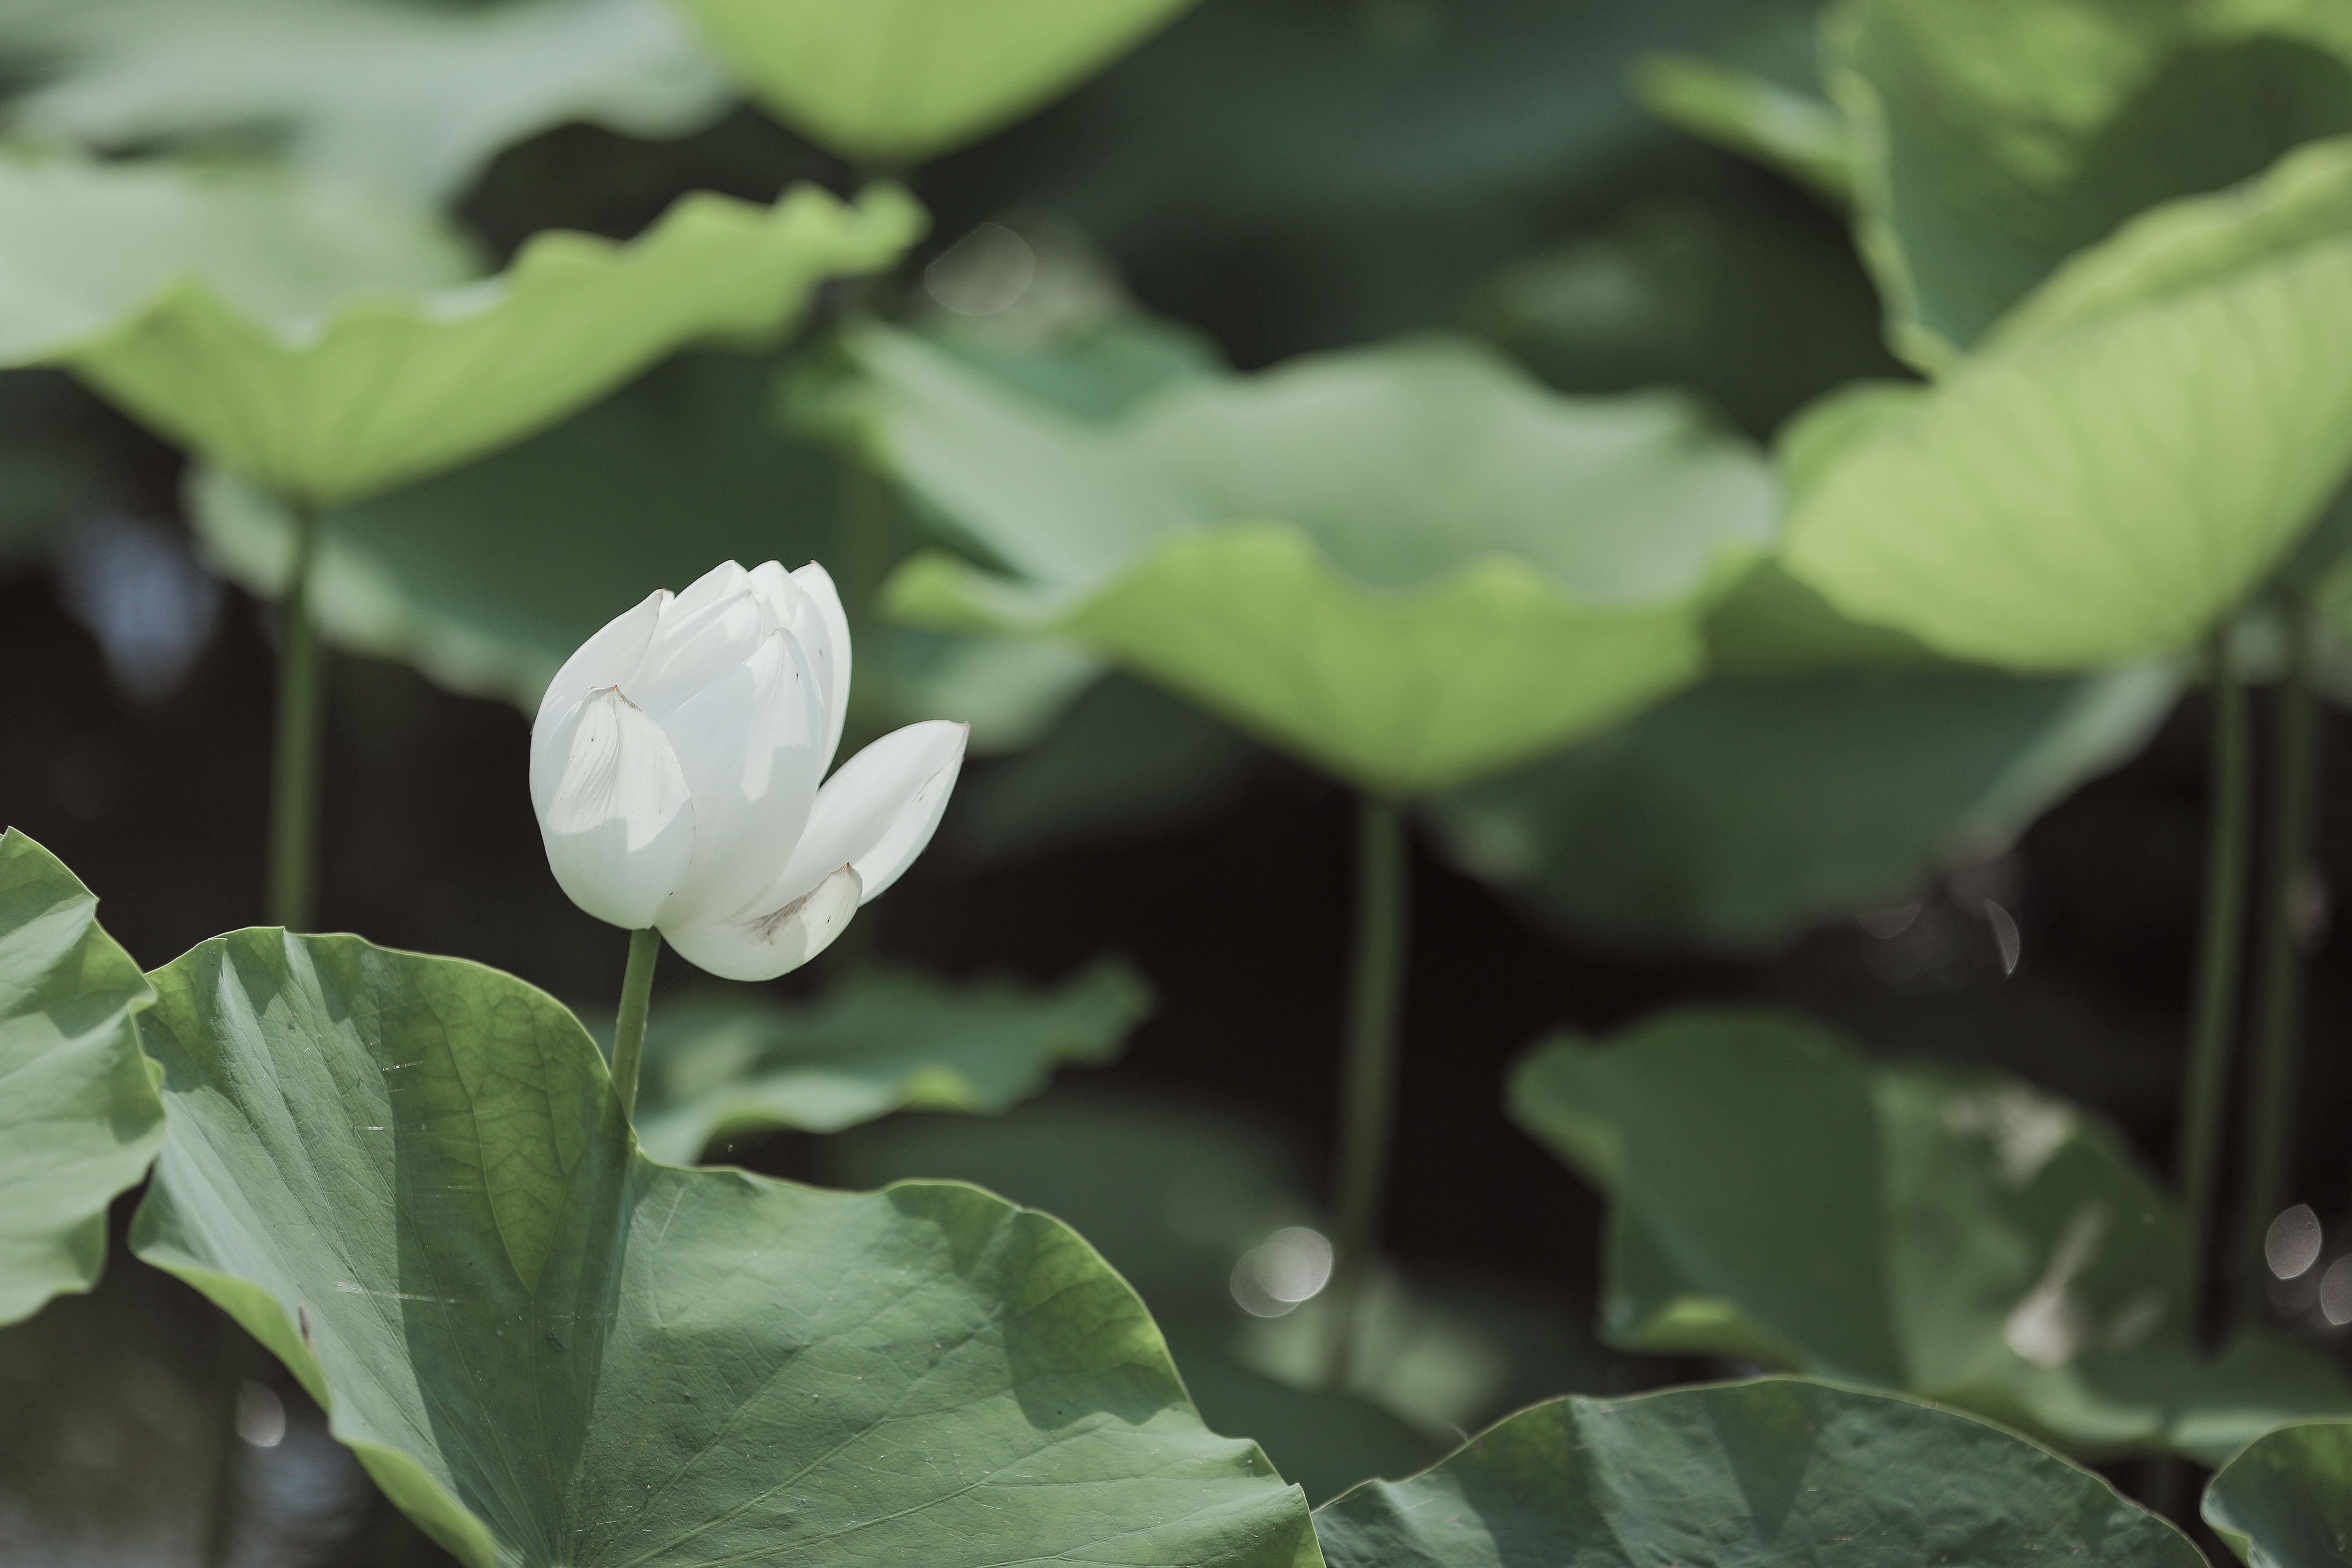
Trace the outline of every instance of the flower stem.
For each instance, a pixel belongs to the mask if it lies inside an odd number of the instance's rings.
[[[2251,759],[2246,693],[2232,657],[2230,626],[2224,624],[2210,638],[2212,748],[2211,785],[2197,984],[2189,1046],[2182,1085],[2176,1171],[2188,1223],[2195,1319],[2203,1325],[2213,1271],[2212,1236],[2222,1127],[2229,1082],[2249,867]]]
[[[2252,1312],[2263,1307],[2263,1242],[2269,1223],[2284,1202],[2292,1173],[2295,1098],[2301,1066],[2305,963],[2296,905],[2312,851],[2322,765],[2312,668],[2316,633],[2315,608],[2306,595],[2297,595],[2288,606],[2289,663],[2277,694],[2275,773],[2272,782],[2256,1053],[2242,1170],[2238,1247]]]
[[[280,605],[280,651],[270,821],[268,919],[290,931],[307,930],[313,924],[317,828],[324,699],[322,654],[309,601],[318,546],[319,522],[317,508],[299,503],[290,507],[296,541],[292,572]]]
[[[661,947],[659,931],[649,928],[632,932],[615,1032],[611,1073],[625,1120],[633,1119],[644,1042],[649,1013],[651,987]]]
[[[1357,1355],[1361,1299],[1387,1183],[1398,1065],[1398,1021],[1405,972],[1409,862],[1402,805],[1394,801],[1365,795],[1360,802],[1355,946],[1339,1142],[1334,1180],[1338,1213],[1333,1270],[1328,1289],[1326,1385],[1337,1389],[1348,1384]]]

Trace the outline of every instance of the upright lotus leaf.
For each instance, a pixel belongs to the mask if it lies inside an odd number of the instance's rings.
[[[7,123],[45,139],[68,138],[94,148],[193,146],[265,130],[287,162],[324,175],[438,199],[457,195],[502,147],[563,122],[587,120],[640,138],[683,134],[717,117],[730,99],[723,82],[663,0],[529,0],[489,7],[431,8],[368,0],[76,0],[49,4],[11,5],[4,34],[9,54],[37,58],[36,83],[7,107]]]
[[[0,836],[0,1081],[7,1087],[0,1100],[0,1325],[28,1317],[54,1294],[89,1289],[105,1264],[109,1203],[142,1178],[163,1136],[163,1111],[140,1050],[133,1016],[152,996],[135,963],[96,922],[96,900],[62,864],[26,836],[11,828]]]
[[[2021,1568],[2055,1560],[2119,1568],[2198,1568],[2204,1559],[2187,1537],[2095,1476],[2000,1428],[1932,1405],[1798,1379],[1771,1378],[1683,1388],[1618,1401],[1569,1398],[1535,1405],[1496,1425],[1428,1472],[1403,1481],[1369,1481],[1316,1511],[1317,1531],[1332,1568],[1643,1568],[1660,1563],[1803,1563],[1823,1568],[1854,1568],[1899,1562]]]
[[[815,141],[859,163],[889,166],[907,164],[973,140],[1055,97],[1137,44],[1187,6],[1191,0],[874,0],[849,7],[816,0],[677,0],[699,24],[725,66],[770,110]]]
[[[2352,1562],[2352,1422],[2332,1421],[2291,1425],[2263,1435],[2222,1466],[2207,1489],[2200,1510],[2206,1521],[2250,1568],[2343,1568]]]
[[[1507,766],[1657,699],[1698,673],[1704,611],[1771,537],[1776,506],[1769,478],[1750,452],[1673,395],[1563,399],[1466,342],[1434,340],[1306,359],[1261,375],[1189,379],[1168,387],[1116,421],[1080,421],[1013,395],[912,339],[877,331],[861,336],[874,440],[900,479],[1002,575],[933,552],[901,568],[888,600],[902,617],[947,628],[1059,632],[1360,785],[1386,794],[1417,794]]]
[[[2159,202],[2216,190],[2253,175],[2298,143],[2352,130],[2352,24],[2334,0],[2154,0],[2122,6],[2101,0],[1993,0],[1971,5],[1939,0],[1844,0],[1826,27],[1832,90],[1845,114],[1853,153],[1862,242],[1889,300],[1890,334],[1899,350],[1925,365],[1948,363],[2071,254],[2105,239],[2119,224]]]
[[[1834,1034],[1798,1017],[1763,1013],[1683,1013],[1658,1018],[1606,1047],[1560,1040],[1538,1048],[1518,1066],[1509,1094],[1514,1118],[1611,1195],[1604,1334],[1622,1348],[1717,1354],[1907,1392],[1987,1415],[2083,1456],[2177,1451],[2216,1464],[2263,1430],[2295,1416],[2352,1413],[2352,1392],[2325,1357],[2281,1341],[2250,1335],[2210,1362],[2196,1352],[2188,1307],[2191,1263],[2178,1210],[2108,1130],[2073,1107],[2005,1078],[1920,1066],[1871,1066]]]
[[[593,1042],[569,1012],[522,983],[477,965],[267,931],[213,939],[158,973],[150,1042],[163,1068],[170,1132],[132,1239],[141,1255],[209,1294],[292,1368],[392,1499],[472,1568],[782,1561],[814,1563],[1193,1563],[1304,1568],[1317,1561],[1302,1503],[1250,1444],[1210,1436],[1197,1420],[1142,1303],[1087,1246],[1058,1223],[965,1186],[908,1184],[866,1195],[823,1192],[730,1172],[677,1170],[638,1154]]]
[[[1979,354],[1931,389],[1874,392],[1866,421],[1793,500],[1784,558],[1788,569],[1851,618],[1907,631],[1941,653],[2029,671],[2095,668],[2184,646],[2233,609],[2297,543],[2352,468],[2352,142],[2333,142],[2295,156],[2248,189],[2159,208],[2060,274]],[[1832,402],[1823,418],[1850,419],[1851,405]]]
[[[1427,800],[1423,808],[1456,863],[1510,891],[1546,918],[1603,937],[1740,949],[1781,943],[1819,920],[1895,901],[1944,868],[1994,854],[2079,784],[2133,757],[2170,710],[2179,686],[2175,671],[2158,664],[2087,678],[2026,679],[1958,668],[1705,683],[1553,757]]]
[[[1709,53],[1657,52],[1635,61],[1631,79],[1634,92],[1650,113],[1686,132],[1777,167],[1843,205],[1853,195],[1853,151],[1843,114],[1828,98],[1820,78],[1816,4],[1767,9],[1759,26],[1722,40]]]
[[[51,353],[155,428],[289,500],[320,507],[357,500],[508,444],[573,412],[677,348],[698,340],[771,338],[794,321],[824,279],[887,267],[922,229],[921,211],[897,187],[877,187],[854,207],[813,186],[800,186],[766,209],[704,192],[684,197],[647,232],[625,245],[562,230],[535,236],[499,278],[438,290],[348,299],[321,316],[257,318],[198,281],[182,278],[97,332]]]
[[[914,971],[861,970],[808,1007],[740,996],[666,1003],[654,1018],[645,1042],[645,1079],[636,1118],[643,1144],[654,1157],[688,1164],[721,1139],[784,1128],[830,1133],[902,1109],[1000,1113],[1043,1089],[1055,1067],[1111,1060],[1152,1005],[1150,988],[1129,964],[1107,959],[1049,993],[1002,983],[950,987]]]

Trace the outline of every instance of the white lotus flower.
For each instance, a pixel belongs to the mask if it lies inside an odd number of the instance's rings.
[[[848,626],[831,578],[814,563],[789,574],[772,560],[750,572],[730,560],[675,596],[662,589],[594,634],[561,668],[542,700],[532,731],[530,786],[551,868],[564,892],[591,915],[633,931],[658,927],[672,947],[700,968],[732,980],[767,980],[806,963],[832,942],[859,907],[890,887],[931,839],[961,766],[969,726],[938,720],[908,726],[867,746],[819,787],[841,736],[851,673]]]

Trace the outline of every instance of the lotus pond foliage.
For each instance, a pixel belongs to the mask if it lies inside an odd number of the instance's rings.
[[[2059,0],[25,0],[0,8],[0,1559],[205,1568],[1085,1563],[1244,1568],[1941,1563],[2352,1568],[2347,1002],[2328,918],[2352,657],[2352,24],[2335,4]]]

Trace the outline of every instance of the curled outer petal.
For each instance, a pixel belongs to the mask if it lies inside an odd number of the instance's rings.
[[[680,930],[664,930],[672,948],[696,965],[719,977],[742,981],[765,981],[796,969],[824,951],[847,925],[862,901],[862,888],[856,869],[844,864],[799,897],[772,910],[745,920]]]
[[[965,752],[970,726],[948,721],[928,721],[900,729],[875,742],[848,761],[822,786],[802,839],[772,889],[769,901],[782,902],[814,885],[835,867],[852,864],[861,879],[864,900],[870,901],[896,881],[929,842],[943,814]]]
[[[539,796],[542,733],[566,719],[594,689],[622,685],[641,663],[671,595],[666,590],[658,590],[599,629],[563,663],[545,691],[533,724],[532,778],[535,805],[545,808]]]
[[[541,768],[534,767],[534,797],[551,868],[566,893],[589,914],[630,930],[646,927],[686,874],[694,850],[694,811],[684,773],[663,730],[614,687],[597,690],[545,734],[544,799],[541,799]]]

